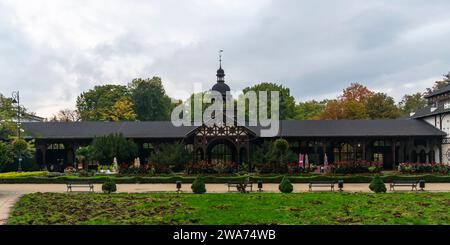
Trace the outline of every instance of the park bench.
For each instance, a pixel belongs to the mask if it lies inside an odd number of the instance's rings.
[[[246,192],[247,187],[250,187],[250,191],[252,191],[253,185],[253,184],[250,180],[250,178],[247,178],[243,181],[231,181],[227,183],[228,188],[228,192],[232,191],[229,189],[234,187],[240,192]]]
[[[72,189],[75,188],[88,188],[90,192],[94,192],[94,185],[91,183],[68,183],[66,184],[67,186],[67,192],[72,192]]]
[[[315,187],[330,187],[331,189],[331,191],[333,191],[335,190],[334,187],[336,183],[336,181],[313,181],[309,182],[309,191],[312,191],[312,188]]]
[[[393,191],[395,190],[395,187],[402,187],[407,186],[405,187],[410,187],[413,189],[411,189],[412,191],[415,190],[417,191],[417,186],[419,183],[419,181],[415,180],[393,180],[390,184],[390,190]],[[423,188],[420,189],[423,190]]]

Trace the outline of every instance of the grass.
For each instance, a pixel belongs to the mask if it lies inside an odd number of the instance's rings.
[[[198,195],[194,194],[157,193],[151,194],[104,194],[82,193],[75,194],[57,193],[34,193],[23,196],[14,207],[8,223],[12,224],[175,224],[353,224],[450,224],[450,193],[428,193],[393,193],[379,194],[357,193],[300,193],[290,194],[262,193],[242,194],[236,193]]]
[[[10,172],[0,173],[0,178],[22,178],[26,177],[43,176],[45,175],[49,172],[45,171],[32,171],[28,172]]]

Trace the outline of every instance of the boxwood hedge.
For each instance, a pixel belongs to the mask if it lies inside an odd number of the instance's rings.
[[[103,183],[109,178],[111,178],[117,183],[128,183],[132,184],[137,183],[174,183],[179,180],[185,183],[191,183],[195,180],[196,176],[159,176],[155,177],[139,176],[114,177],[108,176],[81,177],[73,176],[59,176],[55,177],[35,176],[30,177],[0,178],[0,184],[27,183],[40,183],[44,184],[49,183],[55,183],[80,182]],[[338,180],[344,180],[345,183],[370,183],[372,179],[373,175],[343,175],[339,176],[317,175],[310,176],[289,176],[290,183],[307,183],[311,181]],[[426,174],[422,175],[392,175],[380,176],[384,182],[392,182],[393,179],[400,180],[417,180],[422,179],[429,183],[450,183],[450,175],[439,175]],[[205,183],[226,183],[232,181],[244,181],[247,176],[204,176]],[[284,175],[279,175],[277,176],[250,176],[250,180],[255,183],[259,180],[261,180],[265,183],[280,183]]]

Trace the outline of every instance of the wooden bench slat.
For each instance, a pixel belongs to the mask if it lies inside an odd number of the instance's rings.
[[[67,191],[68,192],[72,192],[72,188],[89,188],[90,193],[92,191],[93,193],[94,189],[94,184],[90,183],[66,183]]]

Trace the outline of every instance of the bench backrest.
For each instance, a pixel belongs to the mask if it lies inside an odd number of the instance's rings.
[[[392,183],[397,183],[401,184],[403,183],[407,184],[409,183],[414,184],[412,183],[417,183],[420,181],[416,180],[392,180]]]

